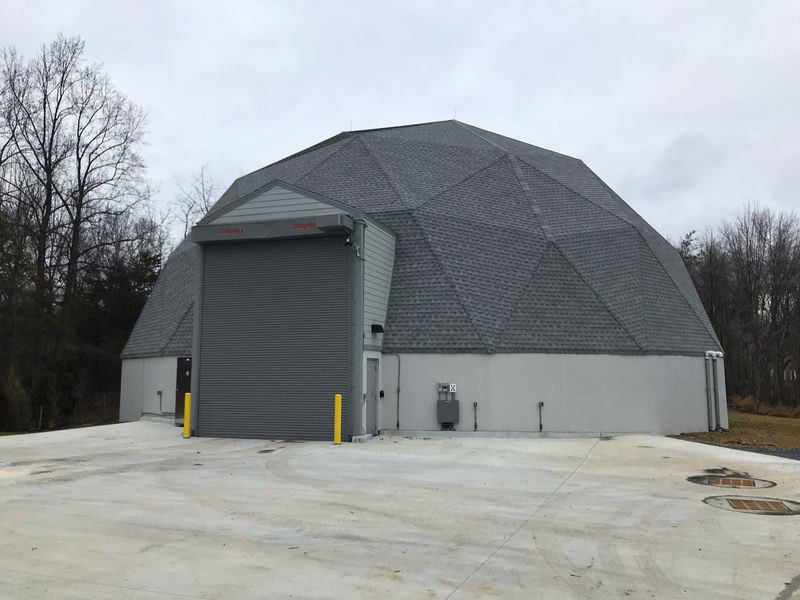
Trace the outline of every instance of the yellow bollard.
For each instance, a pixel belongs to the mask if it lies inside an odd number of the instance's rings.
[[[191,393],[187,392],[184,397],[184,415],[183,434],[183,438],[189,438],[191,434],[190,422],[191,418]]]
[[[334,401],[334,437],[333,444],[341,444],[341,431],[342,409],[342,394],[335,394]]]

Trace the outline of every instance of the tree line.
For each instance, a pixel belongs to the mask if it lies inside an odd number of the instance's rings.
[[[146,123],[144,111],[116,89],[99,65],[87,63],[81,38],[60,36],[27,60],[11,47],[0,55],[0,432],[53,428],[117,418],[121,351],[156,280],[169,249],[168,217],[156,217],[149,202],[151,194],[141,153]],[[726,381],[729,396],[752,398],[756,410],[765,406],[800,408],[800,227],[795,216],[749,205],[733,220],[701,235],[691,231],[676,244],[725,351]],[[178,181],[175,205],[183,233],[209,209],[216,197],[216,185],[205,165],[187,181]]]
[[[736,396],[748,399],[756,411],[780,411],[781,407],[800,408],[800,259],[800,228],[795,214],[779,213],[757,205],[747,205],[733,221],[725,222],[715,231],[709,231],[699,236],[693,231],[685,235],[676,246],[692,278],[725,353],[726,382],[729,400]]]
[[[100,66],[88,63],[81,38],[60,36],[27,60],[13,49],[4,49],[0,66],[0,432],[61,427],[81,422],[113,419],[117,411],[120,369],[119,355],[160,270],[169,241],[165,223],[153,214],[145,165],[140,155],[145,133],[145,112],[115,88]]]

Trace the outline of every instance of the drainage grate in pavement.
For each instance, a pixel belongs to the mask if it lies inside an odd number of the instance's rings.
[[[775,482],[754,478],[747,476],[726,477],[717,475],[702,475],[700,476],[692,476],[686,479],[694,483],[713,486],[731,488],[766,488],[776,486]]]
[[[731,507],[737,510],[758,511],[791,512],[790,508],[780,501],[754,500],[728,498],[728,502]]]
[[[709,478],[709,485],[715,485],[727,487],[755,487],[755,481],[752,479],[742,479],[720,478]]]
[[[744,513],[764,515],[796,515],[800,514],[800,502],[775,498],[738,496],[713,496],[704,499],[704,502],[710,506],[727,510]]]

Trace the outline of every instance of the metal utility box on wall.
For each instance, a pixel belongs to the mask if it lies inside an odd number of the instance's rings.
[[[437,419],[440,423],[453,425],[459,422],[460,415],[459,414],[459,404],[458,400],[437,400]]]
[[[437,420],[440,424],[441,430],[454,430],[456,425],[459,421],[459,404],[456,398],[457,384],[452,382],[440,382],[436,384],[438,397],[437,398]]]

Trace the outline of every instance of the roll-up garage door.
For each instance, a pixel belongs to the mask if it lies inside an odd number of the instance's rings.
[[[298,439],[330,439],[333,431],[333,394],[347,392],[349,379],[348,345],[350,288],[348,273],[348,250],[340,236],[284,240],[211,244],[205,246],[197,429],[198,435],[209,436]]]

